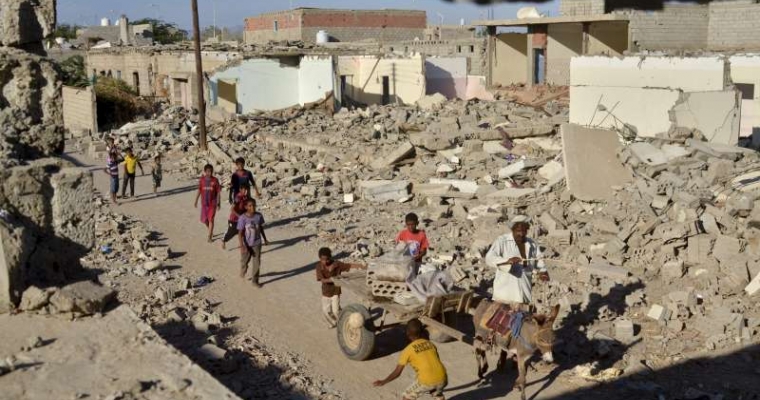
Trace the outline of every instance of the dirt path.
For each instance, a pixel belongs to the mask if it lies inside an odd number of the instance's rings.
[[[361,362],[347,361],[338,347],[335,330],[328,330],[321,317],[319,284],[314,280],[313,263],[316,258],[315,245],[331,245],[315,237],[304,236],[302,231],[289,224],[276,224],[266,232],[272,244],[264,249],[262,261],[262,289],[256,289],[238,276],[239,255],[236,241],[231,242],[228,251],[221,250],[219,240],[211,244],[207,243],[205,229],[199,222],[199,211],[193,208],[196,183],[165,174],[163,195],[154,199],[151,193],[151,177],[147,175],[137,177],[136,199],[123,201],[116,211],[138,217],[164,234],[172,251],[181,255],[170,262],[193,274],[213,277],[216,281],[202,292],[212,303],[220,303],[217,309],[222,315],[240,318],[235,321],[236,329],[249,332],[275,349],[297,353],[307,360],[316,373],[334,380],[333,386],[351,399],[396,399],[412,379],[413,373],[409,368],[400,379],[380,389],[372,388],[371,381],[385,377],[393,368],[404,341],[399,332],[389,332],[380,337],[378,355],[372,360]],[[519,398],[519,393],[510,390],[515,373],[493,375],[493,382],[481,387],[476,383],[476,364],[471,348],[459,342],[438,345],[443,360],[449,371],[449,388],[446,398],[462,400],[470,399]],[[544,372],[534,372],[529,377],[529,395],[536,399],[548,399],[578,387],[563,385],[558,379],[545,389]],[[108,176],[102,172],[101,162],[94,162],[79,154],[71,154],[72,158],[99,170],[94,172],[96,188],[107,194]],[[225,204],[217,216],[215,233],[218,237],[226,228],[228,208]],[[355,301],[350,294],[343,294],[343,306]],[[267,216],[266,202],[262,202],[261,212]],[[496,365],[492,356],[491,365]]]

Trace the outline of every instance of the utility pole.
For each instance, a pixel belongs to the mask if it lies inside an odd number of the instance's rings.
[[[192,5],[193,21],[194,44],[195,50],[197,89],[198,95],[197,97],[199,113],[199,145],[201,150],[207,150],[206,123],[205,119],[206,110],[204,96],[204,79],[203,75],[199,25],[198,8],[197,0],[191,0]]]

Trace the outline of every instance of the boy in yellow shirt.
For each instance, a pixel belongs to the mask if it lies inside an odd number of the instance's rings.
[[[130,186],[130,191],[131,197],[134,197],[134,191],[136,172],[137,167],[139,167],[142,175],[144,175],[144,171],[142,166],[138,158],[134,154],[131,148],[126,148],[126,155],[124,159],[124,168],[125,174],[123,183],[122,194],[121,198],[125,198],[128,183]]]
[[[423,324],[417,319],[413,319],[407,323],[406,334],[410,343],[402,352],[396,369],[385,379],[374,382],[374,386],[380,387],[394,380],[400,376],[407,364],[411,364],[417,375],[416,380],[406,390],[402,396],[402,400],[414,400],[424,395],[430,395],[437,400],[445,400],[443,392],[448,383],[447,378],[447,372],[440,359],[435,345],[425,338]]]

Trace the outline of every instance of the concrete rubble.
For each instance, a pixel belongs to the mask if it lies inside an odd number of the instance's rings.
[[[191,152],[186,145],[195,139],[192,128],[182,129],[194,116],[172,107],[140,129],[115,135],[147,154],[165,150],[174,161],[169,169],[193,177],[209,161],[226,177],[230,158],[245,157],[262,187],[264,211],[272,219],[300,217],[293,224],[330,246],[356,249],[351,256],[369,261],[392,248],[406,212],[418,213],[432,245],[425,264],[431,268],[452,270],[460,287],[489,289],[493,273],[482,261],[486,250],[497,236],[508,230],[506,223],[514,214],[529,214],[533,220],[531,235],[543,246],[553,280],[533,287],[539,309],[561,303],[566,314],[573,306],[601,308],[593,320],[568,319],[564,323],[577,324],[623,342],[640,339],[629,347],[612,345],[603,352],[608,357],[627,353],[616,365],[624,371],[627,359],[650,359],[666,366],[681,355],[757,341],[759,328],[750,323],[760,317],[760,308],[751,296],[759,291],[756,260],[760,254],[757,191],[734,180],[758,170],[758,153],[740,148],[703,142],[700,132],[688,128],[672,130],[667,136],[622,143],[616,132],[566,125],[567,108],[550,103],[541,111],[509,102],[445,101],[433,107],[379,106],[341,111],[332,116],[316,111],[297,108],[264,114],[242,116],[210,126],[211,136],[224,157]],[[506,123],[527,128],[542,124],[552,126],[553,135],[536,129],[536,136],[513,138],[496,126]],[[698,320],[722,315],[724,307],[732,310],[720,333],[700,330]],[[560,351],[574,358],[589,349],[569,344]],[[394,296],[400,288],[379,286],[373,289]],[[82,146],[91,146],[98,141],[85,138]],[[646,351],[655,344],[662,352]]]

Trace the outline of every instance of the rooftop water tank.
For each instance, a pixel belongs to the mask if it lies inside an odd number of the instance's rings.
[[[111,22],[109,18],[105,17],[101,19],[101,26],[110,26],[111,24]]]
[[[329,42],[329,35],[327,31],[321,30],[317,32],[316,41],[317,44],[324,44]]]

